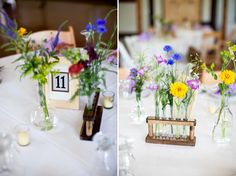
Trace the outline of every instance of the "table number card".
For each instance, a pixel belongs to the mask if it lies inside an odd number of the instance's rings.
[[[79,107],[79,99],[77,96],[74,101],[70,101],[70,99],[76,90],[76,86],[77,82],[74,80],[72,80],[70,75],[68,71],[69,70],[70,62],[65,59],[64,57],[60,57],[60,61],[54,68],[54,70],[58,72],[54,75],[50,74],[48,79],[48,83],[46,86],[47,98],[50,106],[61,108],[78,109]]]

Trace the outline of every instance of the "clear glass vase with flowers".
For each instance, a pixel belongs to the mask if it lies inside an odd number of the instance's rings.
[[[106,87],[105,75],[105,71],[110,71],[101,63],[105,60],[110,56],[114,56],[114,52],[112,49],[113,45],[112,42],[116,34],[116,26],[114,26],[114,29],[108,41],[107,42],[103,41],[103,36],[108,30],[106,26],[108,18],[112,13],[116,11],[115,8],[108,13],[104,19],[98,18],[95,23],[91,23],[91,22],[86,25],[85,29],[81,31],[81,34],[85,36],[86,41],[84,49],[78,49],[76,48],[65,50],[62,53],[72,64],[69,69],[69,73],[70,73],[73,79],[78,79],[78,85],[77,90],[71,98],[73,100],[77,96],[83,96],[87,97],[87,101],[86,108],[88,111],[92,111],[93,107],[93,97],[96,92],[100,92],[102,88],[101,86]]]
[[[227,48],[222,51],[221,52],[221,56],[222,64],[219,76],[218,77],[214,70],[215,65],[213,64],[208,68],[204,63],[203,67],[204,69],[213,76],[214,79],[219,79],[218,88],[219,95],[220,99],[220,104],[216,112],[217,117],[212,130],[212,138],[215,142],[220,143],[229,143],[231,140],[233,129],[233,115],[231,109],[230,111],[229,99],[231,95],[231,91],[235,84],[236,76],[236,66],[235,59],[236,45],[232,45],[229,41],[227,44]],[[230,66],[231,64],[231,68],[230,70]]]
[[[189,64],[181,71],[178,66],[178,62],[181,60],[182,56],[174,51],[172,47],[166,44],[163,49],[165,56],[158,55],[154,55],[154,61],[153,61],[150,73],[152,81],[153,81],[157,88],[155,91],[155,117],[158,118],[181,120],[186,120],[189,116],[189,108],[194,96],[195,92],[199,87],[199,82],[198,75],[200,64],[199,58],[195,58],[194,62],[193,64]],[[185,126],[182,130],[179,126],[175,125],[166,126],[166,125],[161,126],[158,123],[155,129],[157,129],[157,134],[160,134],[160,130],[165,137],[167,133],[172,137],[176,136],[178,139],[183,132],[185,135]],[[169,107],[169,114],[167,115],[165,114],[168,105]]]
[[[20,57],[13,62],[19,63],[17,67],[21,72],[21,78],[26,76],[30,76],[32,80],[36,81],[38,86],[38,91],[40,106],[31,115],[31,120],[33,124],[41,129],[46,131],[52,129],[56,124],[56,119],[53,113],[49,111],[46,98],[45,91],[45,84],[47,83],[49,74],[56,74],[52,70],[54,66],[58,63],[59,59],[57,56],[57,46],[59,42],[59,38],[60,32],[65,23],[65,22],[61,24],[55,37],[50,39],[46,39],[42,45],[38,45],[37,48],[33,48],[30,43],[34,42],[30,39],[30,34],[26,29],[22,27],[18,28],[17,23],[9,18],[7,14],[3,11],[0,12],[4,17],[6,24],[0,23],[0,27],[1,33],[4,37],[8,39],[8,43],[4,44],[3,47],[8,51],[14,51],[20,53]]]
[[[131,113],[131,117],[134,123],[141,124],[145,119],[144,111],[143,110],[141,98],[142,98],[142,92],[144,89],[144,84],[148,77],[147,76],[147,71],[150,69],[146,66],[141,66],[139,69],[135,68],[130,69],[129,80],[129,93],[135,92],[136,106],[135,110]]]

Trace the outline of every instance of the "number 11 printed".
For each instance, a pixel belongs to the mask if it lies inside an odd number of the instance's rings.
[[[52,91],[65,92],[69,92],[69,74],[66,72],[61,72],[53,76],[52,74]]]

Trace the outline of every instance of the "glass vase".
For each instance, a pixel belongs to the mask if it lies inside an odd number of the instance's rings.
[[[117,164],[116,159],[116,150],[114,137],[108,134],[104,134],[101,132],[99,132],[93,137],[93,141],[97,144],[97,154],[98,158],[95,159],[97,160],[94,160],[95,165],[93,167],[95,166],[95,169],[93,168],[95,172],[93,175],[97,175],[98,173],[102,173],[103,176],[108,176],[115,175],[116,173],[116,168]]]
[[[180,101],[177,106],[176,104],[176,110],[175,119],[179,121],[179,120],[183,119],[183,111]],[[181,136],[182,131],[181,133],[181,127],[178,125],[174,125],[174,137],[178,139],[178,138],[182,137]]]
[[[159,111],[160,107],[160,103],[159,94],[157,90],[155,93],[155,116],[156,118],[160,118],[160,109]]]
[[[87,102],[86,106],[89,111],[92,111],[93,107],[93,100],[94,96],[90,95],[87,95]]]
[[[0,175],[5,174],[11,171],[13,167],[14,156],[13,147],[13,141],[12,137],[8,134],[4,133],[0,133]]]
[[[141,96],[141,92],[136,92],[136,108],[135,106],[134,110],[131,111],[131,115],[132,121],[134,124],[142,124],[144,121],[145,120],[144,109],[142,105]]]
[[[38,83],[38,94],[39,96],[40,106],[35,110],[31,113],[31,120],[32,124],[39,128],[43,131],[47,131],[53,129],[53,127],[55,127],[57,123],[57,119],[52,111],[48,109],[48,107],[45,92],[45,85],[40,83]]]
[[[233,115],[228,105],[228,98],[230,98],[226,95],[222,95],[221,98],[220,106],[216,112],[217,119],[215,122],[212,132],[212,137],[215,142],[220,143],[229,143],[231,140],[231,138],[233,130]]]

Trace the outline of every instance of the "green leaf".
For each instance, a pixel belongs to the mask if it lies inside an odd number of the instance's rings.
[[[236,45],[232,45],[234,46],[229,47],[230,50],[234,52],[236,51]]]
[[[212,71],[214,69],[215,65],[213,62],[210,67]]]

